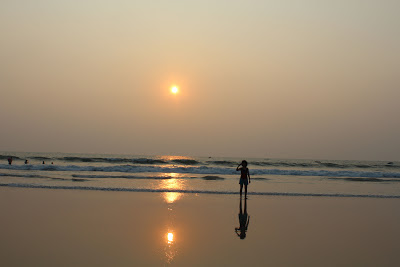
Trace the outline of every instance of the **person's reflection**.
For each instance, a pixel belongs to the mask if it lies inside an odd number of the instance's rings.
[[[248,228],[249,222],[250,217],[247,212],[247,198],[245,198],[244,203],[244,211],[243,213],[242,204],[242,197],[240,197],[240,202],[238,218],[239,218],[239,222],[240,226],[237,228],[235,228],[236,235],[237,234],[240,238],[240,239],[244,239],[246,236],[246,232]]]

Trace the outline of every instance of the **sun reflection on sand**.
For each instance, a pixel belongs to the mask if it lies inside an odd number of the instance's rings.
[[[168,244],[172,244],[174,240],[174,236],[173,233],[169,232],[167,235]]]
[[[174,234],[170,229],[166,235],[165,234],[166,245],[164,250],[165,250],[166,263],[169,264],[171,263],[176,256],[178,252],[175,243],[175,236]]]
[[[168,211],[167,226],[166,230],[163,235],[164,244],[164,255],[166,264],[170,264],[174,259],[178,253],[176,234],[174,224],[174,218],[173,207],[175,204],[184,194],[179,192],[172,192],[175,190],[181,190],[186,189],[186,181],[181,174],[173,173],[164,173],[163,176],[170,179],[164,179],[160,180],[157,186],[160,189],[171,191],[162,193],[162,196],[167,206]]]
[[[173,203],[177,200],[182,196],[182,193],[168,192],[164,192],[166,193],[163,193],[164,200],[168,203]]]
[[[166,264],[170,264],[174,259],[178,253],[178,245],[176,233],[176,229],[174,225],[174,206],[176,202],[182,198],[184,194],[179,192],[173,192],[176,190],[183,190],[187,188],[186,182],[184,174],[172,173],[164,173],[159,176],[166,178],[164,179],[157,180],[157,183],[155,184],[155,188],[169,191],[161,193],[163,199],[167,206],[168,213],[167,214],[167,221],[166,227],[162,232],[162,237],[164,245],[164,253],[163,257]],[[168,160],[177,158],[181,159],[184,157],[169,157]]]

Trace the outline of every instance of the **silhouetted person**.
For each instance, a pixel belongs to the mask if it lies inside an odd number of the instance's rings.
[[[242,197],[240,197],[240,204],[238,217],[239,219],[239,227],[235,229],[236,234],[241,238],[239,239],[244,239],[246,236],[246,232],[248,228],[250,216],[247,213],[247,200],[245,197],[244,208],[244,212],[243,214],[242,205]]]
[[[27,160],[25,160],[25,164],[28,164],[30,162]]]
[[[45,164],[45,161],[43,161],[42,164]]]
[[[10,156],[8,159],[9,166],[10,165],[12,165],[13,158]]]
[[[249,170],[247,167],[247,161],[243,159],[242,163],[239,164],[236,170],[237,171],[241,170],[240,182],[239,180],[240,188],[240,196],[242,196],[242,194],[243,184],[245,187],[245,197],[247,197],[247,187],[250,182],[250,175]]]

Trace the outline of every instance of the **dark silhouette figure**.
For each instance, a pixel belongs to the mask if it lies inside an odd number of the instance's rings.
[[[250,182],[250,175],[248,167],[247,169],[247,164],[248,164],[246,160],[243,160],[237,167],[236,171],[241,171],[241,176],[239,181],[240,187],[240,196],[242,196],[242,194],[243,184],[245,187],[245,196],[247,199],[247,187]]]
[[[10,165],[12,165],[13,158],[10,156],[8,159],[9,166]]]
[[[247,200],[245,197],[244,204],[244,211],[243,213],[242,204],[242,197],[240,197],[240,204],[238,217],[239,219],[239,227],[235,229],[236,234],[242,239],[246,238],[246,232],[248,228],[250,217],[247,212]]]
[[[25,164],[28,164],[30,162],[27,160],[25,160]]]
[[[45,164],[45,161],[43,161],[42,164]]]

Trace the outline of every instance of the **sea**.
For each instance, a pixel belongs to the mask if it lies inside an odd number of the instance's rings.
[[[195,157],[163,155],[153,156],[101,154],[42,153],[20,152],[0,152],[0,186],[15,188],[34,188],[76,190],[116,191],[139,192],[175,192],[174,197],[179,197],[185,193],[225,195],[239,194],[239,173],[235,169],[244,158],[222,157]],[[273,196],[337,197],[370,198],[400,198],[400,161],[374,161],[298,159],[246,158],[251,177],[251,182],[248,187],[248,195]],[[11,155],[13,159],[12,164],[8,165],[8,159]]]

